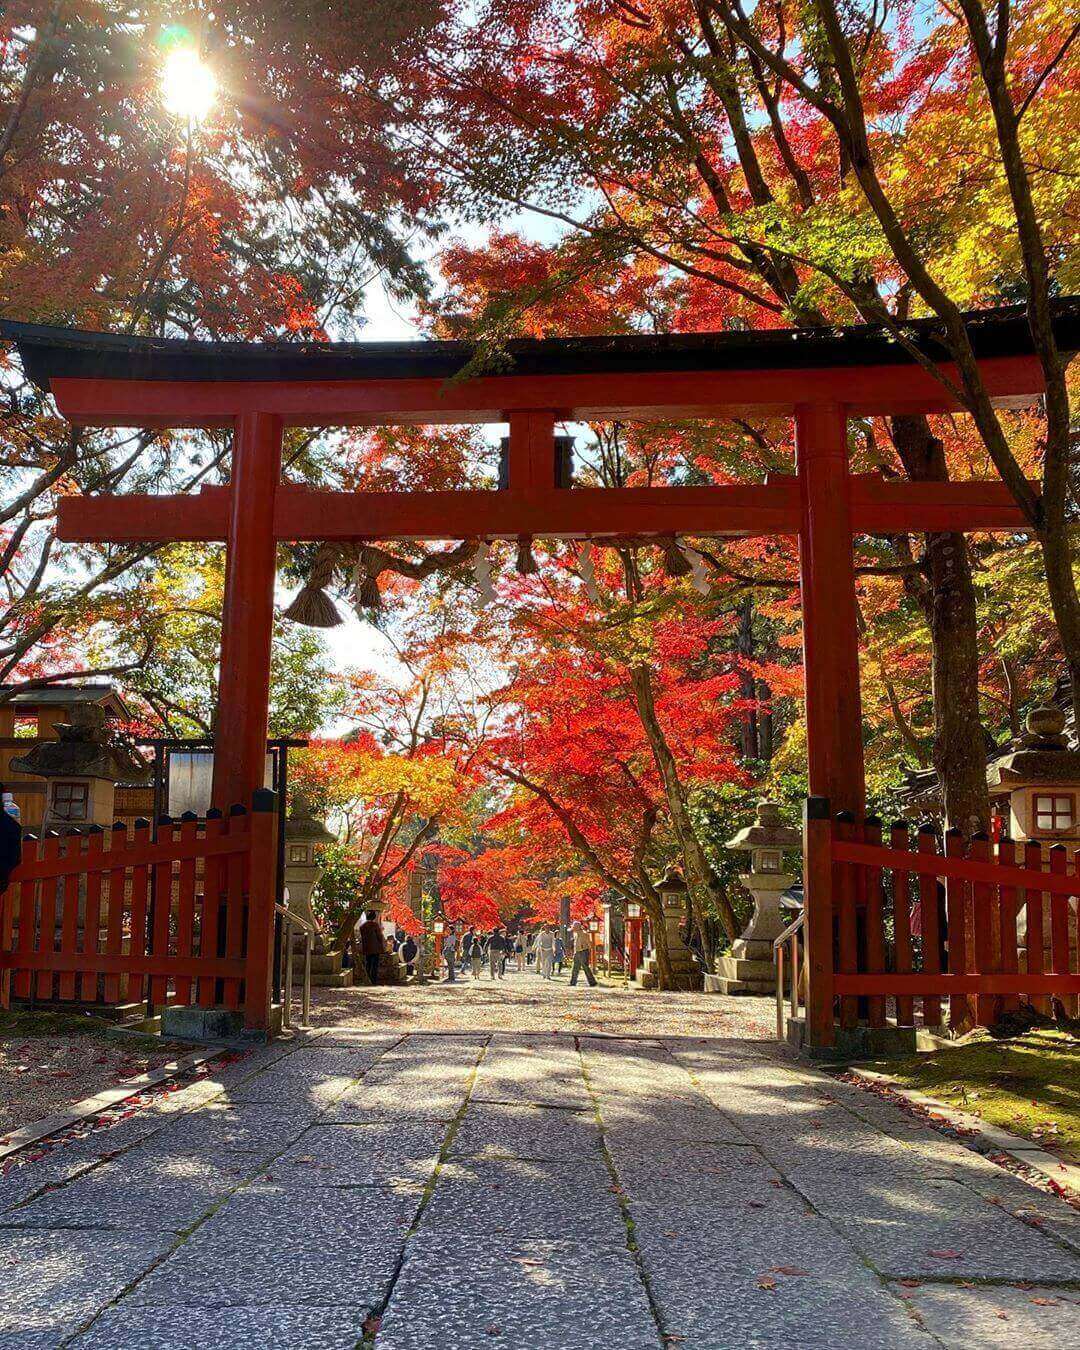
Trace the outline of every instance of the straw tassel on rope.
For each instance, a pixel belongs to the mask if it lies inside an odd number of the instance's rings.
[[[306,626],[321,628],[328,628],[340,625],[343,620],[326,589],[332,580],[339,558],[339,548],[324,543],[318,550],[309,575],[303,586],[284,613],[285,618]]]

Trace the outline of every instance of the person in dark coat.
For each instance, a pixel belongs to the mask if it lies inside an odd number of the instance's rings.
[[[21,861],[21,849],[22,829],[20,823],[7,811],[0,808],[0,893],[4,890],[12,873]]]
[[[369,983],[375,986],[378,982],[380,957],[386,950],[386,938],[378,921],[376,911],[368,910],[359,928],[359,938]]]

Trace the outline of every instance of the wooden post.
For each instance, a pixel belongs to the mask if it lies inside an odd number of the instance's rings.
[[[270,1031],[270,1019],[275,919],[277,798],[273,791],[259,787],[252,795],[252,811],[250,817],[250,850],[248,864],[247,942],[245,968],[245,1029]]]
[[[829,800],[822,797],[809,797],[804,804],[803,839],[804,865],[805,944],[808,984],[806,1011],[807,1045],[816,1049],[834,1045],[835,1033],[833,1006],[833,899],[832,826]]]
[[[223,808],[250,800],[252,792],[263,785],[266,750],[276,557],[274,509],[281,468],[282,425],[279,418],[263,413],[243,413],[236,419],[229,510],[219,686],[215,723],[213,803]]]
[[[839,404],[799,405],[795,418],[797,463],[802,513],[800,548],[809,789],[811,796],[829,797],[832,809],[862,814],[865,798],[855,587],[845,409]]]

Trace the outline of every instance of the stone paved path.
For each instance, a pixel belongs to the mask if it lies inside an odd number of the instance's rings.
[[[801,1065],[767,1041],[692,1037],[618,1038],[566,1034],[378,1032],[340,1026],[260,1051],[113,1128],[0,1178],[0,1347],[257,1347],[580,1347],[584,1350],[737,1347],[1071,1346],[1080,1334],[1080,1215],[871,1096]]]

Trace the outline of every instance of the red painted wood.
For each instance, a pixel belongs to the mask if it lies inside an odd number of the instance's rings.
[[[222,857],[211,850],[211,845],[224,840],[234,843],[225,832],[225,820],[222,816],[210,817],[205,821],[204,840],[208,850],[203,872],[198,951],[201,958],[213,958],[225,953],[225,919],[222,883],[224,868]],[[197,998],[200,1006],[211,1007],[217,1003],[219,995],[216,979],[201,978],[198,982]]]
[[[886,973],[883,888],[882,867],[873,865],[863,871],[866,906],[865,913],[866,935],[866,973]],[[868,1001],[868,1022],[873,1027],[885,1026],[885,1000],[877,995]],[[862,827],[864,841],[872,845],[881,845],[881,828],[879,822],[868,820]]]
[[[808,801],[804,809],[803,846],[805,901],[805,952],[808,969],[806,1026],[808,1043],[817,1048],[832,1046],[835,1040],[834,1007],[834,891],[836,872],[832,859],[833,824],[829,816],[829,804],[818,799]]]
[[[15,880],[33,880],[39,878],[82,874],[84,864],[78,855],[53,859],[23,861],[13,875]],[[148,865],[182,859],[185,855],[183,845],[173,845],[151,842],[147,834],[146,842],[132,841],[126,847],[124,865],[130,867],[137,864]],[[227,839],[215,841],[207,848],[210,853],[224,853],[243,850],[246,845],[237,841]],[[203,845],[201,841],[193,846],[189,856],[197,858],[203,856]]]
[[[509,493],[550,493],[555,489],[554,464],[554,434],[556,415],[553,411],[513,411],[509,416]]]
[[[969,881],[982,881],[992,885],[1000,883],[1022,886],[1032,881],[1032,871],[1038,872],[1043,869],[1040,852],[1036,844],[1033,850],[1027,850],[1024,867],[1013,869],[1004,868],[993,862],[980,862],[959,856],[928,862],[913,856],[909,864],[910,870],[917,872],[931,871],[942,876],[953,876]],[[890,865],[892,861],[887,849],[880,849],[854,842],[836,842],[834,846],[834,855],[838,860],[868,865],[874,863]],[[1051,894],[1072,895],[1080,894],[1080,879],[1052,876],[1043,870],[1037,882],[1043,889]],[[1031,858],[1039,860],[1037,865],[1032,865]]]
[[[235,852],[224,859],[225,915],[225,955],[232,960],[242,960],[246,951],[246,927],[248,854]],[[226,820],[229,833],[243,839],[250,848],[251,836],[249,813],[237,811],[235,807]],[[241,998],[240,981],[227,980],[220,996],[225,1007],[239,1009]]]
[[[1001,885],[999,889],[999,968],[1002,974],[1013,975],[1019,972],[1017,937],[1017,894],[1015,886]],[[999,869],[1016,869],[1016,846],[1010,838],[1001,838],[997,846]],[[1003,1002],[1003,1008],[1013,1010],[1019,1007],[1019,999],[1015,996],[1007,996]]]
[[[149,894],[149,869],[143,860],[150,844],[150,834],[148,822],[138,823],[128,841],[133,861],[130,879],[130,928],[128,940],[128,955],[133,958],[143,958],[147,952],[147,921]],[[127,983],[126,996],[130,1002],[145,998],[144,980],[133,962]]]
[[[911,974],[913,967],[913,954],[910,919],[911,903],[909,874],[904,862],[896,862],[892,869],[894,952],[894,962],[896,973]],[[897,823],[892,826],[890,834],[890,848],[905,855],[909,852],[909,834],[905,825]],[[897,1023],[901,1026],[912,1026],[914,1022],[914,1004],[912,998],[900,998],[897,1002]]]
[[[170,855],[166,860],[156,863],[152,870],[152,920],[148,952],[156,957],[169,956],[171,917],[173,902],[173,863]],[[156,1010],[168,1003],[168,989],[164,977],[158,977],[151,980],[149,997]],[[176,827],[170,823],[158,823],[158,844],[171,852],[175,846]]]
[[[1026,943],[1026,974],[1031,975],[1041,975],[1045,970],[1044,899],[1043,885],[1050,889],[1052,882],[1061,880],[1047,875],[1040,875],[1039,882],[1040,889],[1036,890],[1029,885],[1024,888],[1025,911],[1027,928]],[[1030,883],[1031,874],[1038,873],[1043,866],[1041,846],[1037,843],[1029,841],[1025,846],[1025,868],[1029,874],[1027,879]],[[1037,1010],[1044,1013],[1049,1011],[1048,1000],[1044,997],[1036,997],[1031,1000]]]
[[[124,863],[127,846],[126,829],[122,823],[116,823],[110,833],[109,862],[116,864],[108,870],[108,912],[105,953],[114,956],[122,953],[127,901],[126,890],[127,875]],[[104,1001],[108,1004],[119,1003],[121,995],[121,982],[119,976],[111,975],[106,977],[104,985]]]
[[[0,953],[13,952],[15,944],[15,911],[18,904],[18,887],[8,884],[0,893]],[[11,999],[12,974],[10,970],[2,970],[0,974],[0,1009],[10,1009]]]
[[[971,884],[969,918],[973,941],[974,967],[979,973],[991,974],[1000,971],[1000,934],[998,889],[985,882],[976,881]],[[1000,1018],[1001,1001],[987,994],[980,994],[976,1001],[975,1011],[977,1023],[982,1026],[991,1026]],[[991,857],[989,839],[975,837],[969,843],[969,855],[973,860],[989,862]]]
[[[856,870],[848,866],[834,865],[832,886],[833,900],[838,918],[838,973],[858,974],[858,944],[856,902]],[[857,1001],[852,998],[843,998],[840,1007],[840,1025],[846,1029],[854,1028],[858,1021]],[[851,838],[855,828],[853,822],[836,819],[833,825],[834,838],[838,841]]]
[[[273,530],[274,503],[281,470],[282,427],[278,420],[257,411],[238,417],[234,438],[229,529],[227,548],[220,673],[215,726],[213,801],[219,807],[250,800],[254,790],[262,786],[265,768],[276,551]]]
[[[229,426],[238,414],[265,413],[297,426],[389,425],[411,423],[501,422],[510,412],[552,409],[564,420],[636,420],[708,417],[738,413],[789,416],[798,405],[848,400],[854,416],[958,410],[958,406],[940,379],[916,365],[804,370],[729,370],[539,376],[484,376],[458,381],[435,379],[260,382],[225,381],[205,382],[53,378],[50,387],[63,416],[77,424],[99,426]],[[1022,399],[1043,393],[1044,381],[1035,357],[990,358],[979,363],[984,384],[994,398]],[[941,363],[940,370],[958,385],[959,377],[951,363]]]
[[[1051,954],[1052,968],[1055,974],[1069,974],[1070,968],[1069,899],[1055,895],[1050,902]],[[1068,855],[1065,846],[1057,845],[1050,849],[1050,870],[1053,875],[1061,876],[1068,873]],[[1072,1013],[1072,1009],[1067,1007],[1066,1012]]]
[[[188,959],[192,957],[194,950],[196,863],[193,855],[181,862],[178,871],[178,894],[176,912],[175,950],[178,957]],[[180,843],[190,850],[198,844],[198,822],[195,818],[182,821],[179,833]],[[177,978],[174,992],[175,1002],[182,1007],[192,1003],[192,980],[186,976]]]
[[[51,954],[57,950],[56,929],[59,899],[58,888],[62,883],[49,877],[41,883],[40,919],[37,948],[39,952]],[[58,861],[60,850],[60,840],[55,834],[42,839],[39,846],[39,857],[47,862]],[[41,970],[37,977],[35,992],[38,999],[51,999],[53,994],[53,979],[50,971]]]
[[[759,484],[729,484],[701,487],[554,490],[548,482],[509,492],[467,490],[412,493],[330,493],[282,484],[276,498],[273,529],[276,540],[442,539],[463,537],[514,538],[523,533],[546,537],[709,533],[748,537],[799,532],[800,495],[794,479],[782,478]],[[1024,530],[1025,518],[1000,482],[909,483],[866,476],[850,480],[852,529],[857,533],[892,533],[944,529]],[[153,542],[225,540],[228,532],[229,489],[209,486],[197,494],[66,497],[59,502],[58,537],[71,541]]]
[[[68,873],[58,884],[57,897],[60,908],[61,931],[60,950],[66,953],[76,952],[78,948],[79,896],[79,876]],[[83,840],[77,836],[70,836],[63,840],[61,847],[66,858],[76,860],[85,868],[83,856]],[[58,979],[58,997],[62,1000],[74,1000],[76,984],[74,975],[64,974]]]
[[[846,414],[841,406],[800,407],[796,413],[796,446],[799,475],[805,502],[805,526],[799,542],[804,619],[804,672],[806,691],[809,794],[828,798],[834,810],[848,810],[860,817],[865,801],[855,588],[848,492]]]
[[[949,975],[966,975],[973,970],[971,937],[967,913],[970,895],[969,882],[954,873],[945,875],[947,929],[945,937]],[[954,1030],[969,1026],[974,1018],[974,1007],[962,992],[954,992],[949,998],[949,1023]],[[945,852],[947,857],[962,857],[965,842],[958,831],[950,830],[945,834]]]
[[[922,966],[927,974],[938,975],[942,970],[942,937],[940,896],[936,870],[940,863],[937,837],[933,832],[920,830],[917,837],[917,854],[909,857],[907,865],[914,871],[918,863],[930,870],[918,870],[918,881],[922,944]],[[923,998],[923,1018],[926,1026],[941,1026],[943,1021],[940,1001],[935,998]]]
[[[247,967],[243,959],[235,960],[220,958],[198,962],[169,954],[158,956],[152,954],[134,955],[125,952],[119,955],[58,952],[32,952],[25,960],[26,968],[50,979],[57,972],[89,972],[120,975],[127,974],[140,981],[145,977],[167,980],[179,974],[194,975],[206,973],[213,977],[225,977],[236,980],[245,974]],[[0,969],[10,969],[23,960],[17,953],[0,952]]]
[[[107,920],[106,903],[103,894],[103,866],[105,836],[103,831],[89,833],[85,855],[86,871],[85,884],[85,924],[82,949],[85,955],[96,955],[100,950],[102,931]],[[91,973],[84,973],[79,980],[79,999],[85,1003],[96,1002],[98,993],[97,977]]]
[[[269,1027],[272,984],[276,890],[277,826],[276,794],[265,790],[254,793],[253,808],[249,816],[251,845],[248,855],[248,908],[246,966],[244,989],[245,1029],[266,1031]]]
[[[834,987],[845,996],[882,994],[920,996],[929,994],[967,1000],[970,996],[984,993],[992,995],[1026,995],[1033,998],[1053,993],[1059,995],[1080,992],[1080,974],[1058,975],[1051,974],[1029,975],[981,974],[975,973],[960,975],[920,973],[907,976],[891,974],[885,976],[837,974]]]
[[[16,955],[27,957],[34,951],[36,942],[37,916],[37,905],[36,892],[38,888],[34,882],[23,880],[18,887],[19,894],[18,929],[16,944]],[[14,996],[21,999],[29,998],[32,986],[31,973],[19,962],[11,985]],[[36,857],[39,850],[39,844],[35,841],[24,841],[24,857],[30,852]],[[15,894],[15,885],[11,883],[7,893],[10,898]]]

